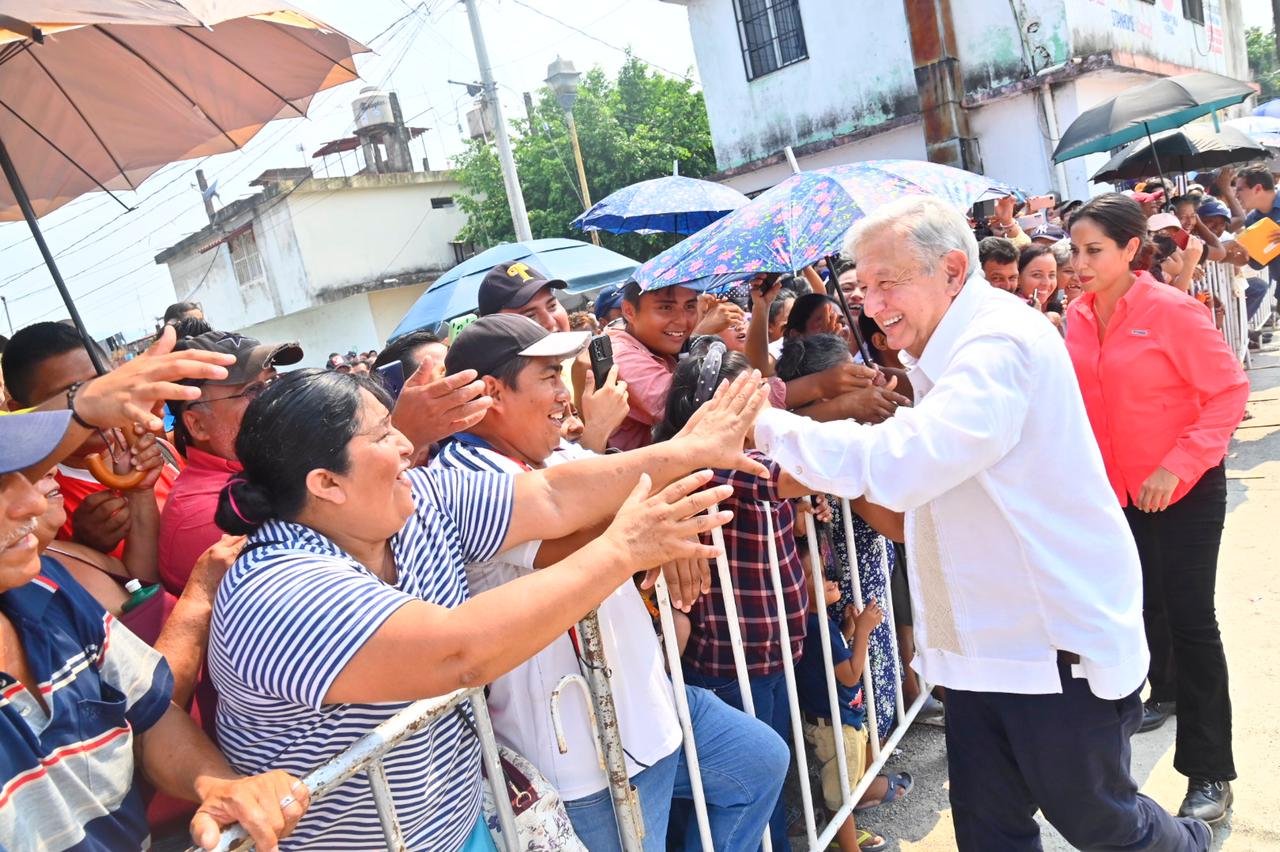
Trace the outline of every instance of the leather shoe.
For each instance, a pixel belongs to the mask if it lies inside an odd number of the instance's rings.
[[[1161,727],[1176,710],[1176,702],[1165,702],[1149,700],[1143,704],[1143,718],[1137,733],[1145,733]]]
[[[1223,819],[1234,798],[1229,781],[1214,781],[1202,778],[1190,778],[1188,785],[1188,790],[1177,815],[1183,817],[1192,817],[1213,824]]]

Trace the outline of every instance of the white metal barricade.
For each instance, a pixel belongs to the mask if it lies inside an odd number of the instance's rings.
[[[816,801],[810,778],[784,602],[776,532],[766,505],[768,562],[778,617],[794,752],[799,772],[805,831],[810,851],[825,850],[884,765],[929,696],[929,686],[922,682],[920,697],[909,707],[904,707],[901,685],[902,677],[891,594],[881,602],[889,632],[897,722],[882,746],[879,736],[875,697],[876,680],[869,659],[864,667],[863,685],[872,760],[867,768],[849,766],[843,736],[834,736],[838,777],[842,792],[842,805],[819,832]],[[471,703],[484,761],[508,852],[518,852],[514,817],[506,791],[493,731],[481,689],[468,689],[442,697],[415,702],[302,779],[316,800],[361,771],[367,772],[388,849],[405,849],[382,762],[384,756],[407,737],[445,715],[465,700]],[[608,773],[624,849],[635,849],[643,835],[643,818],[625,772],[621,740],[607,682],[607,662],[603,657],[598,623],[591,617],[580,623],[587,666],[586,678],[574,674],[560,683],[563,688],[571,681],[586,693],[602,765]],[[714,849],[670,600],[665,580],[660,575],[654,589],[691,784],[695,816],[704,850]],[[720,551],[716,565],[741,697],[746,712],[754,713],[732,576],[725,557],[722,532],[715,528],[711,538]],[[833,728],[839,724],[840,712],[827,618],[818,618]],[[840,502],[856,607],[864,606],[849,500]],[[812,570],[813,593],[820,602],[824,595],[824,581],[813,514],[803,513]],[[239,826],[224,831],[218,850],[248,850],[253,846]],[[877,564],[888,590],[890,582],[887,544],[881,536]],[[767,826],[761,841],[766,851],[772,848]]]
[[[900,665],[891,596],[887,594],[882,602],[891,639],[897,719],[888,738],[882,747],[878,735],[874,696],[875,680],[870,664],[864,666],[863,680],[872,763],[865,769],[849,766],[842,736],[834,736],[837,766],[844,802],[819,833],[817,811],[808,771],[808,763],[783,602],[783,592],[775,533],[770,513],[766,513],[768,559],[778,616],[795,756],[798,764],[806,834],[810,851],[825,850],[891,755],[930,694],[928,685],[922,682],[920,697],[909,707],[903,707]],[[660,577],[656,587],[661,624],[676,697],[677,711],[684,733],[684,749],[690,768],[696,816],[704,850],[713,848],[685,691],[672,610],[665,583]],[[724,553],[723,538],[718,529],[713,532],[713,541],[721,551],[715,563],[724,603],[736,673],[745,710],[751,714],[751,696],[731,574]],[[840,718],[838,696],[826,618],[818,619],[833,727]],[[851,510],[848,500],[841,500],[856,606],[864,606],[858,575],[857,551],[852,531]],[[813,515],[804,514],[814,585],[811,593],[823,599],[824,585]],[[878,569],[884,574],[886,590],[890,582],[887,546],[881,537]],[[770,848],[767,828],[762,839],[766,849]]]
[[[1242,362],[1248,363],[1248,337],[1249,323],[1243,289],[1237,286],[1236,270],[1232,264],[1211,261],[1204,264],[1204,278],[1193,286],[1193,293],[1207,292],[1212,295],[1214,302],[1212,306],[1215,324],[1219,327],[1230,348]]]
[[[515,819],[505,787],[495,739],[482,690],[474,688],[456,691],[445,696],[417,701],[379,725],[356,742],[302,779],[313,800],[322,797],[362,771],[366,771],[388,849],[401,850],[406,849],[396,816],[394,802],[381,761],[387,753],[410,736],[444,717],[465,701],[470,702],[482,752],[482,757],[491,787],[508,852],[517,852]],[[254,845],[241,827],[234,826],[223,831],[216,850],[250,850]],[[193,847],[189,852],[200,852]]]

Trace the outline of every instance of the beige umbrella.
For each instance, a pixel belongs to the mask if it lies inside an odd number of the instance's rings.
[[[171,162],[235,150],[249,141],[266,123],[278,117],[303,116],[314,94],[357,77],[353,56],[368,48],[277,0],[5,0],[0,18],[0,166],[7,180],[0,187],[0,221],[26,219],[81,337],[90,340],[40,231],[37,218],[90,191],[134,189],[152,173]]]

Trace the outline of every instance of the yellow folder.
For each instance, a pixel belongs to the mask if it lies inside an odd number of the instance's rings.
[[[1244,230],[1235,240],[1244,247],[1251,259],[1260,264],[1266,265],[1280,255],[1280,224],[1268,217],[1264,217]]]

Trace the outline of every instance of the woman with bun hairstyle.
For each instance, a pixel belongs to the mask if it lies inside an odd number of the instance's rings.
[[[763,399],[751,375],[720,391],[700,422],[669,443],[628,453],[592,458],[517,475],[410,468],[413,445],[390,424],[390,401],[383,388],[366,378],[334,371],[301,370],[281,376],[247,407],[235,448],[244,470],[222,490],[216,520],[225,531],[250,536],[244,550],[218,587],[210,635],[209,671],[222,697],[216,718],[220,744],[232,766],[290,767],[299,776],[320,765],[414,700],[484,685],[560,637],[634,573],[674,559],[711,558],[716,549],[698,544],[698,535],[726,522],[728,513],[698,514],[730,493],[728,487],[702,490],[711,472],[685,473],[705,465],[760,469],[741,454],[743,437]],[[414,733],[383,760],[408,849],[493,850],[481,813],[480,751],[463,709]],[[367,778],[362,773],[315,803],[282,848],[379,849],[385,844]],[[468,599],[464,566],[524,542],[562,536],[613,519],[604,533],[557,564]],[[650,496],[649,479],[672,484]]]
[[[1224,460],[1233,431],[1242,418],[1249,384],[1205,306],[1185,293],[1157,282],[1147,271],[1152,253],[1144,214],[1136,201],[1112,192],[1087,202],[1072,216],[1070,228],[1074,272],[1084,292],[1068,309],[1066,342],[1111,484],[1132,529],[1143,569],[1145,626],[1151,654],[1150,688],[1142,730],[1158,727],[1176,706],[1177,732],[1174,766],[1190,780],[1179,814],[1214,822],[1223,818],[1232,798],[1229,782],[1235,778],[1227,666],[1214,609],[1216,569],[1226,505]]]

